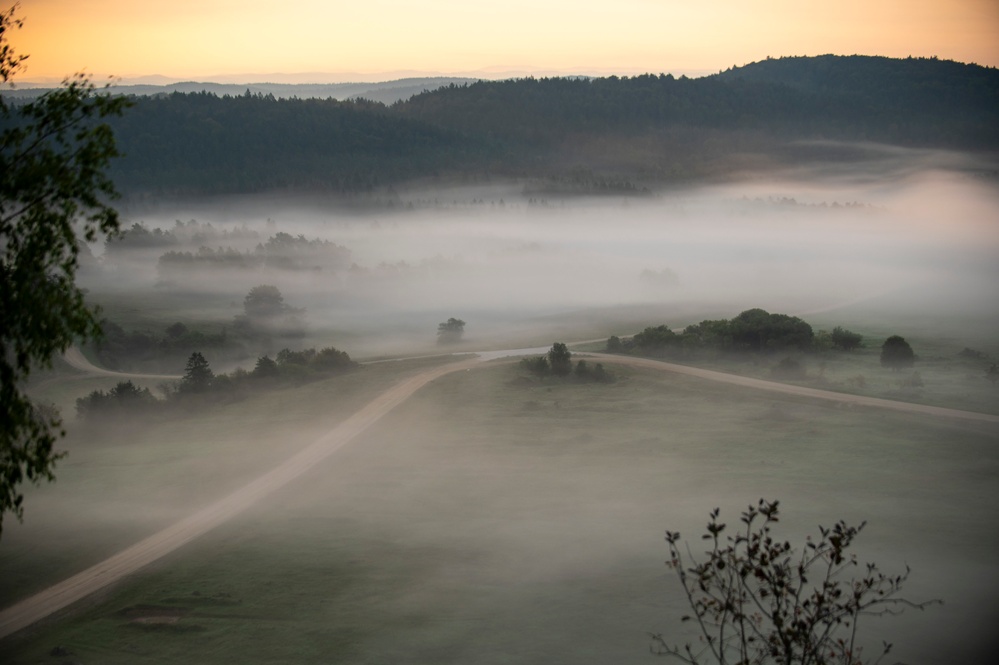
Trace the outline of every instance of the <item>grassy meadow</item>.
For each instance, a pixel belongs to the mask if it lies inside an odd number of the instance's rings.
[[[708,510],[719,505],[730,524],[758,497],[779,498],[784,509],[779,531],[796,541],[839,519],[869,523],[857,546],[861,561],[876,560],[888,573],[914,569],[905,595],[915,600],[942,598],[946,605],[870,622],[861,629],[876,647],[882,638],[896,643],[890,659],[913,663],[983,662],[993,645],[999,524],[992,507],[999,464],[998,427],[771,395],[664,373],[613,367],[613,384],[578,384],[528,378],[515,364],[501,363],[446,376],[424,388],[359,438],[300,479],[225,525],[67,613],[0,642],[0,660],[6,663],[289,663],[650,663],[647,632],[684,641],[682,589],[665,568],[664,529],[680,529],[696,553]],[[434,360],[369,365],[354,373],[168,422],[150,423],[95,440],[72,436],[56,482],[30,491],[25,525],[5,524],[0,564],[5,569],[0,595],[5,605],[98,560],[243,483],[316,437],[393,382]]]

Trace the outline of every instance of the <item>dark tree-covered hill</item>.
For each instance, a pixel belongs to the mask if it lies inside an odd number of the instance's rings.
[[[280,99],[258,95],[219,97],[208,93],[172,94],[166,97],[136,98],[134,106],[113,125],[123,157],[115,163],[113,177],[124,192],[195,193],[243,192],[285,188],[330,191],[356,191],[461,167],[485,168],[478,154],[488,152],[479,142],[441,128],[389,113],[381,103],[311,99]]]
[[[351,192],[427,176],[521,176],[565,181],[580,177],[650,184],[728,174],[738,169],[761,168],[790,158],[786,146],[801,140],[862,141],[906,146],[995,152],[999,147],[999,70],[934,59],[823,56],[819,57],[770,59],[699,79],[661,75],[625,77],[524,79],[452,85],[387,106],[376,102],[277,98],[267,95],[218,96],[202,93],[135,98],[135,105],[114,126],[124,158],[116,163],[114,177],[124,191],[182,193],[245,191],[288,188]]]

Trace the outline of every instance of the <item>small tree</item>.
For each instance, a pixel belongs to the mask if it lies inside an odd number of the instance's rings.
[[[520,366],[538,377],[543,377],[547,375],[550,369],[547,358],[544,356],[535,356],[537,357],[525,358],[520,361]]]
[[[882,366],[896,371],[900,369],[912,367],[914,365],[915,355],[911,347],[905,339],[900,336],[895,335],[887,338],[883,344],[881,350],[880,361]]]
[[[274,334],[295,337],[303,336],[305,327],[304,321],[305,309],[292,307],[286,303],[279,289],[272,285],[260,285],[252,288],[244,298],[244,315],[236,317],[235,328],[250,334]]]
[[[200,352],[194,352],[189,358],[179,387],[181,392],[190,393],[198,393],[207,391],[211,386],[214,378],[214,374],[210,368],[209,363]]]
[[[727,525],[718,521],[719,509],[712,510],[703,538],[712,544],[703,562],[687,562],[681,549],[679,532],[665,532],[670,554],[667,566],[677,574],[694,615],[682,617],[698,626],[701,647],[671,645],[661,634],[653,634],[652,653],[674,657],[686,663],[817,665],[861,665],[861,648],[856,639],[859,617],[896,614],[906,607],[921,609],[938,601],[916,603],[897,597],[910,572],[894,576],[884,575],[875,564],[867,564],[861,576],[843,579],[845,572],[858,566],[855,556],[847,552],[865,524],[854,527],[840,521],[830,528],[821,527],[818,541],[809,538],[799,554],[788,541],[779,541],[771,532],[771,525],[778,521],[778,501],[760,500],[757,507],[750,506],[742,515],[743,528],[735,535],[723,537]],[[888,653],[892,645],[885,643],[882,656]]]
[[[267,355],[258,358],[254,368],[250,374],[255,378],[267,378],[277,376],[279,373],[278,364]]]
[[[994,386],[999,379],[999,366],[994,362],[985,372],[987,378]]]
[[[572,370],[571,357],[571,353],[568,349],[566,344],[559,342],[555,342],[547,354],[548,362],[552,373],[558,376],[567,376]]]
[[[855,349],[861,346],[863,337],[859,334],[845,329],[838,326],[833,329],[831,337],[832,344],[836,347],[847,351]]]
[[[451,317],[445,322],[439,323],[437,334],[439,344],[457,343],[461,341],[466,323],[463,320]]]

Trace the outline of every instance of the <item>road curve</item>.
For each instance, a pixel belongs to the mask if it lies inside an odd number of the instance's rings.
[[[433,368],[402,381],[377,397],[333,429],[284,462],[227,496],[97,564],[39,593],[0,611],[0,639],[18,631],[116,581],[167,554],[214,528],[314,467],[318,463],[351,441],[426,384],[444,375],[469,368],[482,362],[478,357],[468,360]]]
[[[0,611],[0,639],[26,627],[141,568],[211,530],[304,473],[355,438],[429,382],[453,372],[469,369],[488,359],[542,352],[547,349],[524,349],[514,352],[489,352],[473,358],[429,369],[399,383],[377,397],[333,429],[281,464],[227,496],[113,556],[31,597]],[[748,388],[842,403],[941,417],[999,423],[999,416],[827,391],[785,384],[644,358],[596,353],[581,353],[577,355],[608,363],[659,370]],[[151,376],[147,375],[124,375],[94,367],[80,354],[71,361],[67,351],[67,360],[77,368],[115,376]],[[74,365],[74,360],[85,366]]]
[[[999,423],[999,416],[995,415],[927,405],[829,391],[764,380],[645,358],[596,353],[581,353],[577,355],[594,358],[603,362],[665,371],[748,388],[842,403],[947,418],[953,418],[993,423]]]
[[[85,357],[80,348],[75,346],[67,349],[63,354],[63,358],[69,365],[78,370],[95,375],[115,377],[123,379],[135,378],[136,379],[178,379],[183,378],[179,375],[150,374],[134,373],[127,373],[108,370],[97,366],[93,364]]]

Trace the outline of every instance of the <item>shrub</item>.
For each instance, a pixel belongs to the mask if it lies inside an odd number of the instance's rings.
[[[694,614],[682,618],[693,623],[700,636],[701,647],[671,645],[660,633],[652,635],[652,652],[673,657],[687,663],[822,664],[861,665],[862,648],[857,643],[857,621],[860,616],[895,614],[907,607],[921,609],[938,601],[915,603],[898,596],[910,573],[886,575],[873,563],[860,568],[849,549],[865,525],[851,526],[840,520],[831,528],[819,527],[819,539],[808,539],[800,552],[771,533],[771,525],[778,521],[778,501],[760,500],[757,507],[750,506],[741,516],[742,527],[735,535],[723,536],[727,525],[718,521],[719,509],[712,510],[703,538],[711,544],[704,561],[687,561],[678,532],[666,531],[670,557],[667,566],[676,573]],[[847,572],[858,568],[860,576],[846,578]],[[885,643],[883,655],[889,652],[892,645]]]

